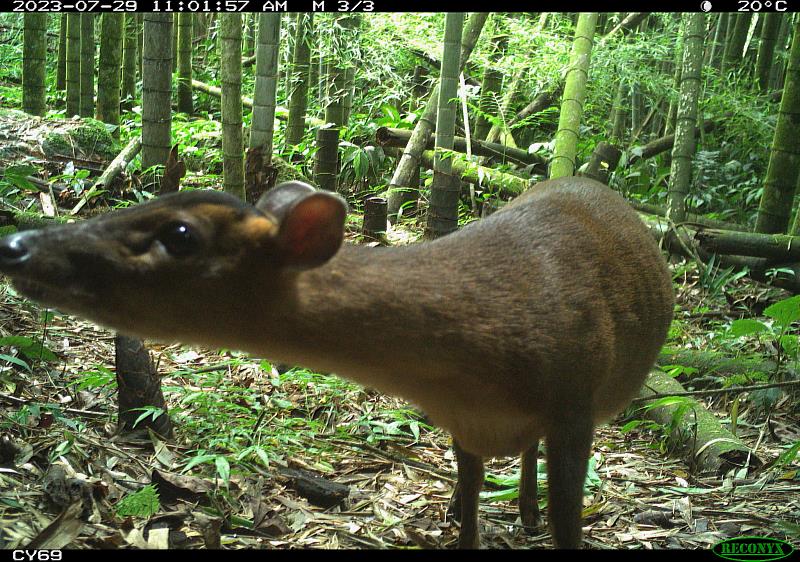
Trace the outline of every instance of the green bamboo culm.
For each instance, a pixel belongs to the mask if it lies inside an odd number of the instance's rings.
[[[310,50],[308,40],[313,22],[313,13],[298,13],[296,17],[296,24],[295,41],[292,66],[289,72],[291,79],[289,89],[289,116],[286,127],[285,139],[287,148],[299,144],[303,137],[305,126],[309,80]]]
[[[702,13],[685,14],[682,67],[676,118],[675,135],[668,191],[668,218],[676,222],[683,222],[686,218],[686,201],[691,181],[692,165],[696,145],[695,136],[698,106],[701,84],[701,76],[706,16]]]
[[[788,62],[785,83],[773,139],[772,147],[756,222],[756,232],[772,234],[786,233],[788,227],[800,168],[800,136],[797,125],[800,114],[800,18],[797,18],[794,27],[794,34]],[[793,231],[797,234],[799,226],[796,219]]]
[[[65,13],[61,13],[59,21],[60,22],[59,31],[59,39],[57,59],[56,85],[56,89],[63,92],[66,88],[66,21],[67,17]]]
[[[440,237],[456,230],[458,226],[458,209],[460,190],[460,182],[452,176],[452,162],[449,152],[453,150],[460,66],[460,50],[464,21],[464,13],[446,13],[444,44],[442,61],[436,127],[434,169],[434,180],[431,189],[425,232],[425,236],[429,238]]]
[[[95,106],[94,94],[95,87],[94,80],[96,47],[94,37],[94,26],[96,14],[80,14],[80,24],[81,28],[80,37],[80,98],[79,113],[81,117],[93,117]]]
[[[136,58],[137,54],[136,33],[136,14],[125,14],[125,25],[123,47],[122,92],[121,90],[122,105],[122,109],[129,110],[133,107],[136,94],[136,73],[137,65]]]
[[[119,139],[120,107],[120,93],[123,45],[124,13],[102,13],[101,30],[101,46],[100,50],[98,84],[96,118],[106,123],[116,126],[113,135]]]
[[[80,49],[81,17],[80,13],[68,13],[67,18],[66,72],[66,117],[72,117],[79,114],[80,110],[80,79],[81,57]]]
[[[45,77],[46,71],[46,34],[47,22],[49,15],[45,13],[25,13],[23,23],[24,28],[23,47],[23,74],[22,78],[23,92],[23,110],[29,114],[41,116],[45,113],[46,99]]]
[[[171,109],[170,105],[172,92],[171,68],[172,52],[172,13],[144,13],[142,27],[143,32],[142,71],[142,168],[146,169],[155,166],[162,166],[166,163],[171,147]]]
[[[239,13],[220,14],[219,44],[220,48],[220,72],[222,96],[221,101],[221,116],[223,132],[223,187],[225,191],[243,199],[245,198],[242,117],[243,109],[241,95],[242,67],[241,63],[242,41],[242,19]]]
[[[264,147],[265,162],[269,163],[272,157],[273,145],[274,121],[276,106],[276,97],[278,81],[278,60],[280,53],[279,42],[280,38],[281,18],[281,13],[265,13],[258,16],[257,46],[255,52],[256,58],[252,121],[249,143],[251,148],[260,146]]]
[[[177,16],[178,20],[177,29],[178,33],[177,44],[177,64],[178,78],[177,87],[178,111],[191,115],[193,112],[193,103],[191,82],[192,80],[192,33],[193,29],[192,20],[194,14],[188,13],[182,13]]]
[[[593,39],[597,18],[597,13],[581,13],[578,18],[569,67],[566,77],[558,128],[555,139],[555,146],[549,174],[549,179],[574,175],[578,133],[581,120],[586,91]]]

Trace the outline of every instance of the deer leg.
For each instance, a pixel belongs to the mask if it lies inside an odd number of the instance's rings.
[[[519,495],[518,502],[521,519],[526,531],[533,532],[541,523],[541,518],[538,503],[537,480],[538,438],[535,443],[523,453],[519,489]]]
[[[570,419],[556,425],[556,429],[547,434],[547,464],[549,495],[548,511],[552,535],[556,547],[573,549],[580,548],[582,540],[581,515],[583,504],[583,487],[586,475],[593,433],[593,424],[587,416],[585,419]]]
[[[476,549],[480,547],[480,542],[478,526],[478,513],[479,495],[484,481],[484,469],[482,457],[467,452],[460,448],[455,439],[453,443],[458,467],[458,482],[456,487],[454,507],[458,506],[458,514],[461,526],[458,546],[462,549]]]

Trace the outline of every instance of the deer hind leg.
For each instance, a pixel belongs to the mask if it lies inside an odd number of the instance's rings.
[[[541,523],[541,518],[538,503],[537,478],[537,472],[538,450],[539,440],[537,439],[535,443],[522,454],[522,462],[519,489],[519,494],[518,503],[522,522],[527,532],[534,532]]]
[[[593,425],[589,417],[582,419],[571,418],[555,425],[547,436],[547,465],[549,494],[548,511],[553,540],[557,548],[580,548],[582,540],[581,517],[583,502],[583,487],[586,475],[593,433]]]
[[[476,549],[480,547],[480,541],[478,525],[478,514],[479,494],[482,488],[484,477],[484,469],[482,457],[464,451],[454,439],[453,443],[457,461],[458,473],[458,479],[451,503],[451,508],[455,519],[459,521],[461,526],[459,537],[458,547],[462,549]]]

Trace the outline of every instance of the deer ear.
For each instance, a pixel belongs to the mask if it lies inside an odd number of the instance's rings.
[[[343,241],[347,207],[343,199],[337,195],[323,191],[316,191],[306,184],[299,182],[288,182],[278,186],[263,196],[256,205],[258,209],[275,217],[279,225],[277,241],[284,264],[288,266],[303,269],[316,267],[326,262],[336,254]]]
[[[277,186],[263,194],[255,205],[256,208],[281,222],[286,214],[295,202],[316,192],[313,187],[305,183],[297,181],[283,182]]]

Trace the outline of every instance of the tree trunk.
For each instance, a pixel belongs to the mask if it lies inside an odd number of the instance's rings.
[[[316,135],[317,149],[314,160],[314,178],[319,188],[336,193],[338,184],[338,152],[339,132],[338,128],[319,128]]]
[[[395,171],[388,187],[389,215],[391,221],[395,218],[404,199],[402,193],[408,187],[416,188],[418,186],[409,186],[410,179],[413,175],[414,169],[418,164],[419,156],[423,150],[424,144],[432,130],[437,110],[437,104],[439,97],[439,84],[432,90],[425,108],[415,127],[411,138]],[[460,70],[464,68],[465,64],[472,52],[489,13],[476,13],[471,14],[464,27],[462,37]]]
[[[296,17],[296,26],[294,52],[291,73],[292,78],[291,83],[289,109],[289,118],[286,128],[286,148],[299,144],[303,137],[305,125],[305,116],[307,103],[310,51],[307,39],[312,22],[313,14],[298,13]]]
[[[780,23],[780,14],[774,13],[767,13],[760,16],[764,19],[758,52],[756,66],[756,76],[760,87],[762,91],[766,92],[768,87],[770,72],[772,66],[777,36]]]
[[[137,67],[136,18],[136,14],[125,14],[125,37],[123,47],[122,91],[121,93],[122,103],[122,108],[126,110],[132,109],[136,98],[136,73]]]
[[[220,73],[222,94],[221,101],[221,110],[223,149],[223,187],[225,192],[230,193],[243,200],[245,199],[242,117],[242,96],[241,87],[242,17],[240,13],[220,14],[219,40],[220,50]]]
[[[675,135],[672,134],[656,139],[641,147],[636,147],[631,150],[631,154],[629,160],[630,165],[641,159],[647,159],[662,153],[673,148],[675,143]],[[703,121],[702,133],[709,133],[719,126],[717,122],[710,120]],[[695,127],[694,134],[696,139],[701,133],[700,127]],[[720,117],[720,123],[730,116],[726,114]]]
[[[63,12],[59,17],[60,24],[59,31],[58,57],[57,61],[56,84],[56,89],[63,92],[66,88],[66,44],[67,40],[66,36],[67,26],[67,15]]]
[[[777,39],[773,63],[770,73],[769,84],[771,90],[779,90],[782,88],[786,65],[785,61],[788,57],[788,52],[787,43],[790,26],[790,17],[786,14],[782,14]]]
[[[583,111],[594,32],[597,17],[597,13],[580,13],[578,20],[570,61],[570,66],[567,72],[558,129],[555,138],[555,146],[549,174],[550,179],[573,175],[575,170],[575,163],[578,133]]]
[[[66,62],[66,113],[67,117],[72,117],[80,113],[80,75],[81,57],[80,48],[81,18],[79,13],[69,13],[67,16],[67,39]]]
[[[743,56],[743,51],[752,19],[753,13],[737,13],[734,20],[735,26],[731,35],[725,51],[722,72],[728,72],[736,70],[740,67]]]
[[[426,238],[438,238],[456,230],[458,226],[458,210],[460,190],[459,182],[452,176],[452,160],[446,152],[453,150],[456,113],[456,101],[458,89],[460,65],[460,48],[465,14],[458,12],[448,12],[446,16],[443,54],[442,60],[436,129],[436,144],[434,160],[434,179],[431,187],[425,232]]]
[[[265,13],[259,15],[258,34],[256,52],[255,82],[254,91],[252,120],[249,144],[251,148],[262,147],[268,165],[272,162],[273,140],[278,74],[278,58],[280,54],[279,44],[281,24],[281,13]]]
[[[113,136],[118,139],[120,135],[119,127],[120,123],[120,83],[121,79],[124,14],[107,12],[102,14],[101,27],[101,43],[99,65],[97,104],[97,119],[114,126]]]
[[[769,258],[778,262],[800,262],[800,237],[780,234],[767,234],[744,232],[737,232],[713,229],[703,229],[697,231],[695,237],[704,249],[711,253]]]
[[[664,132],[665,136],[675,132],[679,93],[680,91],[684,44],[685,26],[685,21],[682,17],[679,27],[678,37],[675,44],[673,74],[673,89],[669,93],[669,105]]]
[[[756,231],[763,233],[783,233],[787,231],[800,167],[800,134],[798,134],[798,122],[800,118],[800,18],[794,26],[794,37],[791,50],[786,82],[777,119],[770,158],[764,182],[764,187],[757,218]],[[796,221],[793,232],[798,232],[798,225]]]
[[[142,168],[146,169],[155,166],[162,166],[166,163],[171,147],[171,105],[172,13],[145,13],[143,20],[142,85]]]
[[[139,81],[143,81],[143,69],[144,49],[143,45],[144,35],[144,14],[138,13],[136,16],[136,30],[137,52],[138,54],[136,58]]]
[[[616,93],[612,107],[610,119],[610,137],[611,141],[617,144],[621,144],[624,140],[624,134],[627,114],[624,107],[625,92],[626,90],[624,79],[619,78]]]
[[[177,44],[178,48],[177,57],[178,82],[177,83],[177,104],[178,111],[189,115],[193,115],[192,78],[192,22],[193,14],[189,13],[181,13],[177,15],[178,21],[177,29],[178,31]]]
[[[684,222],[686,215],[686,201],[691,181],[692,162],[695,150],[695,135],[703,56],[703,43],[705,31],[705,15],[701,13],[694,13],[686,16],[685,31],[685,45],[682,64],[680,94],[676,122],[675,145],[673,149],[668,194],[668,218],[676,222]]]
[[[95,14],[82,13],[80,19],[81,30],[80,47],[81,56],[80,77],[80,108],[79,113],[81,117],[92,117],[94,114],[94,88],[95,54],[94,28]]]
[[[23,47],[22,84],[23,94],[23,110],[32,115],[42,116],[45,112],[46,106],[46,88],[45,84],[47,40],[46,36],[48,13],[25,13],[23,19],[24,28]]]
[[[668,439],[672,448],[680,450],[689,463],[693,473],[712,473],[721,475],[748,462],[752,465],[758,466],[764,463],[754,453],[735,436],[721,425],[718,419],[702,405],[691,397],[681,397],[680,402],[649,409],[643,413],[644,417],[655,421],[669,430]],[[666,394],[686,392],[682,385],[671,377],[659,371],[652,371],[646,380],[639,396],[645,403],[648,396],[654,394]],[[702,52],[699,56],[702,65]],[[680,415],[682,409],[685,413]]]
[[[485,70],[481,87],[478,107],[479,112],[476,118],[473,134],[473,138],[477,140],[485,139],[491,128],[491,124],[486,115],[497,114],[499,109],[499,93],[501,89],[503,74],[496,66],[498,61],[503,57],[508,43],[508,34],[500,34],[492,38],[492,50],[489,56],[489,63]]]

